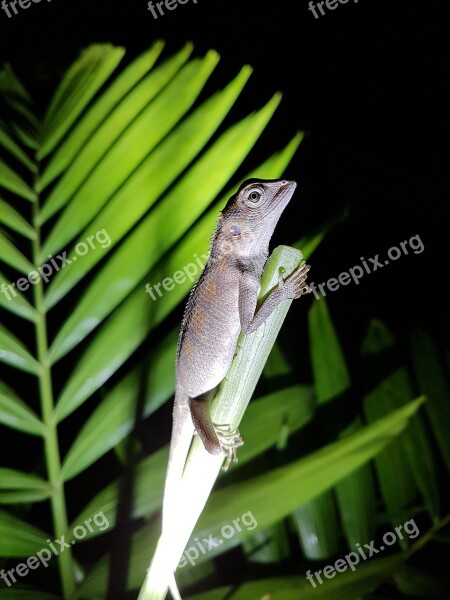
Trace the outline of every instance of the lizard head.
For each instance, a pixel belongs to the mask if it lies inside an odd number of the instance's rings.
[[[242,184],[235,195],[230,198],[222,213],[218,226],[216,240],[220,237],[221,251],[233,252],[236,256],[245,257],[267,253],[270,240],[276,225],[284,209],[290,200],[296,188],[296,182],[283,179],[272,180],[250,179]]]

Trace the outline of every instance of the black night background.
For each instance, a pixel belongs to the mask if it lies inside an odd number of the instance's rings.
[[[17,12],[0,10],[0,67],[8,62],[31,94],[41,115],[67,68],[89,44],[103,42],[127,48],[121,69],[158,39],[166,40],[162,58],[175,54],[187,40],[194,42],[194,58],[214,48],[222,58],[200,95],[198,103],[228,83],[245,63],[253,67],[251,78],[215,136],[252,111],[264,105],[279,90],[284,98],[257,144],[232,179],[233,184],[276,150],[283,148],[299,130],[307,134],[283,175],[298,182],[296,194],[281,218],[271,244],[292,244],[333,218],[336,222],[309,260],[311,281],[318,285],[379,254],[382,266],[359,281],[326,293],[327,304],[352,375],[352,392],[365,390],[364,374],[359,370],[361,344],[371,319],[382,321],[398,341],[401,352],[388,357],[394,367],[405,361],[411,369],[409,346],[411,333],[418,328],[429,332],[444,363],[449,346],[448,303],[449,102],[450,61],[447,12],[444,4],[401,0],[351,0],[315,18],[306,0],[277,2],[249,0],[191,0],[155,19],[144,0],[43,0]],[[315,301],[312,294],[293,304],[279,336],[280,345],[299,380],[311,380],[306,313]],[[23,445],[16,431],[0,425],[1,466],[46,474],[39,438],[27,438]],[[67,484],[67,505],[72,516],[119,472],[115,459],[108,454],[86,472],[82,484],[76,479]],[[169,401],[146,422],[137,426],[136,434],[146,453],[156,450],[169,440],[171,407]],[[321,444],[329,443],[335,434],[354,417],[351,395],[344,394],[342,408],[330,404],[322,407]],[[59,435],[63,455],[92,411],[92,405],[85,405],[60,426]],[[144,353],[181,322],[184,300],[151,334],[142,346]],[[33,379],[0,363],[1,378],[26,398],[35,388]],[[207,586],[189,589],[193,594],[239,580],[233,573],[240,557],[232,554],[230,559],[222,557],[222,581],[212,579]],[[408,253],[384,265],[388,250],[415,236],[421,239],[424,251]],[[0,308],[0,321],[34,347],[28,324]],[[85,555],[92,564],[119,538],[117,533],[94,541]],[[30,520],[49,532],[53,529],[48,506],[41,503],[32,507]],[[77,293],[57,307],[51,337],[76,304]],[[67,378],[65,357],[54,377],[55,390],[61,390]],[[46,573],[35,575],[38,586],[56,591],[59,584],[44,585]],[[114,576],[109,582],[109,598],[138,596],[113,595]],[[69,360],[81,358],[84,349],[76,348]],[[439,461],[439,476],[445,480],[444,465]],[[127,365],[138,364],[140,356],[132,356]],[[20,561],[15,558],[0,564],[10,566]],[[435,558],[438,565],[444,562],[444,555]],[[382,598],[404,598],[393,593]],[[428,555],[421,566],[432,563]],[[317,447],[308,441],[307,451]],[[264,568],[257,575],[265,578]]]

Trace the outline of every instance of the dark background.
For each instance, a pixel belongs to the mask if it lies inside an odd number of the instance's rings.
[[[410,333],[417,325],[429,330],[443,349],[447,336],[447,224],[449,189],[447,176],[449,132],[448,95],[449,63],[447,19],[436,4],[412,1],[351,0],[315,20],[306,0],[280,3],[251,0],[191,0],[155,20],[147,9],[147,0],[54,0],[41,2],[9,18],[0,10],[0,63],[10,62],[37,102],[41,114],[64,72],[85,46],[95,42],[108,42],[128,48],[123,64],[130,62],[158,37],[168,41],[163,56],[171,55],[188,40],[195,42],[195,54],[201,55],[213,47],[222,57],[201,98],[229,82],[245,62],[254,66],[254,73],[222,128],[260,107],[279,89],[284,99],[250,157],[236,176],[236,180],[284,145],[300,130],[309,133],[284,175],[299,182],[297,193],[278,224],[273,243],[290,244],[333,216],[347,214],[347,218],[331,232],[311,259],[310,281],[320,283],[379,253],[384,262],[388,249],[418,234],[426,249],[420,254],[409,254],[363,278],[358,286],[351,284],[327,295],[329,307],[351,367],[358,364],[361,341],[372,317],[384,321],[406,350]],[[308,361],[306,310],[314,300],[311,295],[293,306],[281,335],[281,343],[304,380]],[[160,336],[181,319],[182,305],[171,322],[157,332]],[[63,320],[70,306],[65,306],[60,316]]]
[[[449,74],[447,20],[437,4],[411,1],[352,0],[316,20],[305,2],[262,2],[254,0],[191,0],[156,20],[147,9],[146,1],[104,0],[43,0],[9,19],[0,10],[0,62],[9,61],[43,108],[66,67],[74,60],[81,48],[93,42],[109,42],[127,47],[127,62],[158,38],[167,40],[165,55],[171,54],[189,39],[194,41],[198,55],[213,47],[223,56],[209,85],[212,90],[226,83],[245,62],[254,66],[254,73],[229,120],[236,119],[266,102],[276,90],[282,90],[284,99],[244,172],[288,141],[300,129],[310,132],[285,175],[300,182],[296,198],[279,224],[274,243],[290,243],[332,215],[350,207],[350,218],[333,231],[313,258],[311,280],[320,283],[359,263],[360,257],[383,256],[390,247],[419,234],[426,250],[421,254],[404,256],[384,269],[363,278],[359,286],[350,285],[328,295],[331,310],[348,351],[354,350],[371,316],[382,318],[393,330],[406,335],[414,322],[442,334],[447,303],[446,220],[449,188],[447,178],[449,128],[447,83]]]
[[[171,55],[188,40],[193,40],[197,56],[214,47],[223,57],[201,97],[226,84],[246,62],[254,66],[254,73],[223,127],[261,106],[279,89],[284,99],[249,160],[237,175],[236,179],[283,146],[301,129],[309,133],[284,175],[299,182],[297,193],[282,217],[273,240],[275,244],[292,243],[334,215],[349,215],[330,233],[309,262],[312,266],[310,281],[321,283],[360,263],[360,257],[386,256],[388,249],[418,234],[426,248],[420,255],[412,253],[362,279],[359,286],[352,284],[327,295],[329,307],[351,367],[357,365],[361,341],[373,316],[385,322],[406,350],[411,331],[420,325],[431,332],[442,350],[447,341],[447,260],[448,146],[449,142],[448,91],[449,68],[448,17],[437,2],[352,0],[315,20],[305,0],[286,2],[247,0],[191,0],[156,21],[148,10],[146,0],[43,0],[9,19],[0,10],[0,64],[9,61],[37,102],[41,113],[65,70],[84,47],[94,42],[109,42],[127,47],[126,64],[160,37],[168,41],[163,56]],[[308,358],[305,312],[313,300],[312,296],[294,304],[281,335],[282,345],[301,372]],[[82,409],[62,433],[62,446],[69,444],[89,413]],[[170,415],[169,403],[159,416],[163,425],[153,438],[155,447],[167,441]],[[87,501],[93,494],[90,484],[72,490]],[[91,482],[97,490],[101,481],[110,479],[107,468],[103,474],[93,473]],[[31,457],[14,454],[11,466],[24,467]],[[181,319],[182,306],[174,318]]]

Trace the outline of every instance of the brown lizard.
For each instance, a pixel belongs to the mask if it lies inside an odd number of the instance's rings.
[[[177,502],[178,492],[189,447],[195,430],[209,453],[218,454],[224,450],[229,465],[232,456],[236,461],[236,448],[244,443],[239,434],[213,424],[209,411],[209,400],[227,373],[235,353],[238,337],[241,331],[248,334],[256,330],[283,300],[298,298],[304,293],[311,291],[306,282],[307,273],[310,267],[304,263],[285,279],[280,277],[278,285],[257,308],[257,301],[263,269],[268,257],[269,242],[279,219],[293,194],[297,184],[293,181],[252,179],[243,183],[235,195],[231,197],[221,214],[211,242],[209,257],[200,278],[191,293],[185,310],[178,342],[176,368],[176,391],[173,413],[173,425],[168,468],[165,486],[163,508],[163,534],[170,516],[170,506]],[[172,580],[171,589],[177,599],[177,591]]]

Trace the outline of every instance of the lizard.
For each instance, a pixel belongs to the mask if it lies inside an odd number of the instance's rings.
[[[176,388],[173,412],[173,421],[168,464],[163,500],[162,531],[168,530],[169,509],[179,498],[178,489],[193,434],[197,432],[207,452],[215,455],[224,452],[227,458],[225,467],[237,460],[236,448],[244,443],[238,432],[214,425],[209,412],[209,402],[219,385],[226,376],[234,356],[240,331],[248,334],[256,330],[283,300],[296,298],[311,291],[306,282],[309,265],[303,263],[286,280],[280,275],[278,284],[258,308],[257,301],[263,269],[268,257],[269,243],[279,218],[296,190],[296,182],[283,179],[268,180],[250,179],[245,181],[228,201],[220,216],[210,244],[210,251],[204,268],[188,299],[181,325],[176,354]],[[170,589],[174,598],[180,598],[174,578],[171,577]]]

